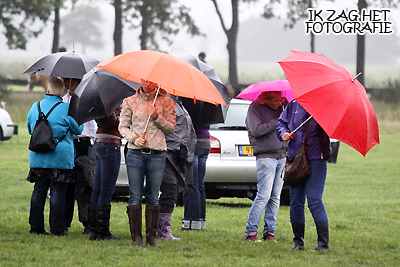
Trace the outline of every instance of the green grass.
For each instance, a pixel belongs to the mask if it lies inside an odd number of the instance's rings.
[[[400,146],[400,133],[381,133],[381,144],[373,148],[365,158],[347,145],[341,144],[338,160],[338,164],[329,164],[324,200],[330,221],[330,253],[314,253],[309,251],[316,246],[316,231],[310,212],[306,211],[306,233],[305,238],[306,252],[293,252],[288,250],[292,245],[292,235],[289,219],[289,207],[281,207],[278,217],[276,235],[279,242],[250,243],[243,240],[243,235],[251,201],[247,199],[227,198],[207,201],[207,229],[199,231],[178,231],[183,214],[183,207],[177,207],[172,215],[173,234],[182,238],[180,242],[160,241],[164,249],[132,247],[127,217],[125,213],[127,202],[112,202],[111,229],[114,234],[125,238],[119,241],[90,242],[87,237],[81,234],[83,228],[77,219],[77,209],[68,237],[37,236],[29,234],[29,203],[33,185],[25,180],[29,169],[27,144],[29,140],[28,134],[23,130],[24,124],[20,124],[20,134],[7,141],[0,143],[0,181],[1,185],[0,204],[0,266],[204,266],[397,266],[400,259],[400,187],[398,163],[400,159],[400,151],[396,149]],[[45,212],[46,228],[49,208],[47,203]]]
[[[398,266],[400,259],[400,173],[398,165],[400,159],[399,108],[382,103],[374,103],[381,131],[381,144],[376,146],[364,157],[353,149],[342,143],[339,150],[338,164],[329,164],[324,199],[330,222],[330,253],[315,253],[308,251],[316,247],[316,230],[310,213],[306,210],[306,231],[305,238],[306,252],[293,252],[288,250],[292,245],[292,234],[289,219],[289,207],[281,207],[278,215],[276,235],[279,242],[250,243],[243,240],[245,226],[251,203],[249,199],[226,198],[215,200],[207,200],[207,228],[200,231],[178,231],[183,214],[183,207],[177,207],[172,216],[173,234],[181,238],[180,242],[161,241],[162,250],[150,247],[138,248],[132,246],[130,236],[125,202],[112,202],[111,229],[114,235],[122,236],[124,240],[93,242],[89,241],[87,236],[82,235],[83,228],[77,219],[77,208],[75,212],[75,217],[67,237],[38,236],[29,234],[29,225],[28,221],[30,201],[33,185],[25,180],[29,169],[28,146],[29,136],[26,130],[26,115],[33,102],[44,97],[39,93],[15,93],[8,98],[6,108],[19,126],[19,136],[13,136],[11,140],[0,143],[0,266],[211,266]],[[49,206],[47,202],[45,213],[47,230]]]

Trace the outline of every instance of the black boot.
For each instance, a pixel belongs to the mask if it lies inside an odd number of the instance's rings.
[[[158,244],[157,239],[158,222],[159,222],[160,207],[158,206],[150,206],[146,205],[145,215],[146,227],[146,240],[148,245],[156,247],[162,248],[162,246]]]
[[[291,250],[296,251],[300,250],[304,250],[304,237],[305,227],[305,223],[292,223],[292,228],[294,236],[293,241],[294,241],[294,245],[291,249]]]
[[[131,235],[132,240],[134,245],[138,247],[144,247],[144,245],[142,239],[142,206],[140,205],[135,205],[131,206],[127,206],[127,212],[129,220],[130,229]]]
[[[328,223],[316,223],[316,227],[318,236],[318,247],[313,250],[314,251],[330,251],[328,243],[329,243],[329,228]]]
[[[88,239],[92,241],[97,239],[98,232],[97,223],[97,203],[90,203],[89,208],[89,216],[90,232],[90,236],[91,237]]]
[[[109,230],[110,214],[111,209],[111,205],[109,204],[103,204],[97,206],[97,225],[98,231],[97,240],[108,240],[121,239],[121,237],[117,237],[113,235],[112,234]]]

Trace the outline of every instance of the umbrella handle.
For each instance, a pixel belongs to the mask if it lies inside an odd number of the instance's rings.
[[[141,138],[144,139],[145,139],[146,133],[146,132],[145,130],[142,134]]]
[[[293,136],[295,132],[290,132],[289,135],[291,138]]]

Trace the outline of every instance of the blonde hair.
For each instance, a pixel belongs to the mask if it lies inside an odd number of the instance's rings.
[[[49,93],[60,97],[63,97],[65,89],[64,83],[59,79],[55,77],[53,77],[49,79],[48,84],[48,89]]]
[[[279,99],[282,95],[282,92],[280,91],[266,91],[264,92],[263,92],[258,96],[257,101],[261,103],[266,103],[270,101],[273,97],[279,97]]]

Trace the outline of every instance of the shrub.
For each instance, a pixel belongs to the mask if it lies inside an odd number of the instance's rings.
[[[8,88],[9,83],[10,84],[9,80],[5,78],[6,77],[0,75],[0,98],[3,99],[8,95],[9,95],[10,91]]]
[[[400,80],[394,79],[396,80],[389,79],[389,80],[383,83],[383,89],[378,89],[371,91],[371,95],[374,99],[379,100],[390,103],[399,103],[400,101]]]

